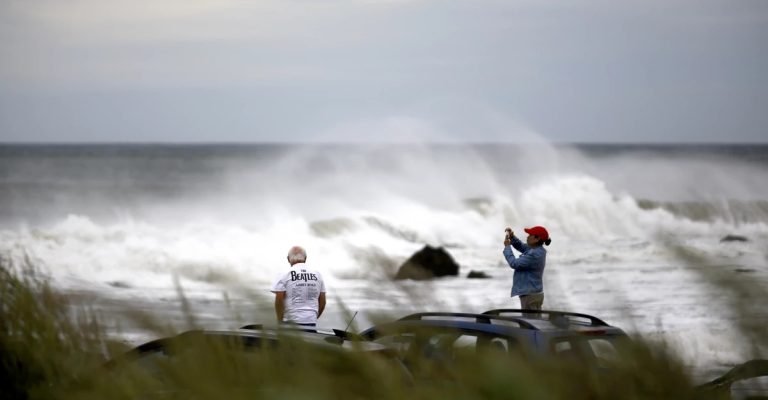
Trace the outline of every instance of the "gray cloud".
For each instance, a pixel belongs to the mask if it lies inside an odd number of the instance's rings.
[[[0,141],[244,141],[381,140],[383,129],[391,132],[388,138],[422,137],[426,140],[507,141],[539,133],[555,141],[685,142],[690,141],[767,141],[768,81],[762,76],[767,69],[768,3],[761,1],[569,1],[565,2],[365,1],[163,1],[86,0],[25,2],[10,0],[0,6]]]

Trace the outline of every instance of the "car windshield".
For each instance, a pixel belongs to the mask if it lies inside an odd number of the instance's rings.
[[[468,355],[491,350],[497,353],[519,352],[518,342],[513,338],[491,334],[450,329],[436,329],[420,329],[383,335],[373,341],[395,350],[402,356],[432,357],[436,356],[452,358],[463,355]]]

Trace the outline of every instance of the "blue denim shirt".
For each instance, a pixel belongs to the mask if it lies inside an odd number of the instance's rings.
[[[505,246],[503,253],[510,267],[515,271],[513,277],[513,284],[511,292],[512,297],[520,295],[543,293],[543,272],[545,267],[546,255],[546,250],[541,246],[533,248],[530,247],[513,235],[511,242],[512,246],[523,254],[516,259],[510,246]]]

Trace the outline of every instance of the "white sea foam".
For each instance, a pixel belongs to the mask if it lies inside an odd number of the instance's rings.
[[[322,152],[304,147],[265,162],[235,157],[218,161],[213,171],[167,198],[153,194],[135,194],[130,203],[99,204],[112,213],[90,213],[69,201],[51,208],[80,211],[51,217],[46,221],[4,227],[0,234],[0,254],[20,262],[26,254],[62,288],[104,290],[116,296],[162,299],[174,295],[173,277],[177,275],[190,297],[216,299],[225,290],[238,299],[268,297],[269,284],[286,266],[286,251],[296,243],[307,248],[309,260],[326,274],[332,295],[328,324],[344,325],[344,315],[338,311],[338,295],[350,309],[363,311],[357,323],[368,323],[366,312],[391,309],[479,311],[518,304],[508,297],[512,274],[502,259],[500,240],[508,224],[522,237],[522,227],[545,224],[553,236],[546,273],[547,307],[594,313],[614,323],[645,334],[659,334],[675,342],[691,361],[705,353],[722,360],[728,349],[707,349],[733,331],[708,329],[722,320],[734,325],[727,298],[717,298],[705,270],[715,265],[767,289],[768,221],[759,217],[746,222],[726,218],[692,219],[666,208],[639,205],[638,196],[655,201],[700,199],[711,202],[716,194],[737,194],[733,198],[768,200],[760,187],[748,194],[749,186],[766,173],[758,166],[730,161],[714,168],[697,160],[662,160],[655,169],[666,173],[655,181],[635,182],[631,179],[651,173],[638,155],[604,160],[542,146],[534,151],[519,150],[513,154],[468,148],[339,148]],[[399,264],[425,244],[446,246],[466,272],[474,268],[495,277],[490,280],[443,279],[434,282],[394,284],[389,280]],[[693,265],[676,251],[682,247],[704,259],[707,265]],[[719,243],[726,234],[745,235],[748,242]],[[676,332],[697,332],[690,343]],[[705,183],[695,181],[701,172],[709,175]]]

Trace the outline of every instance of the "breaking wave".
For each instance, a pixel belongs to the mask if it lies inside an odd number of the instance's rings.
[[[717,193],[745,193],[738,176],[747,176],[750,182],[765,174],[762,165],[742,165],[731,160],[721,166],[735,190],[717,186],[699,200],[668,200],[664,180],[645,186],[621,177],[634,177],[644,155],[633,154],[606,158],[540,144],[535,149],[495,147],[359,147],[303,148],[296,150],[261,148],[254,152],[167,150],[160,155],[134,150],[116,158],[114,151],[99,158],[93,154],[39,155],[39,159],[3,160],[12,167],[0,183],[6,191],[0,197],[9,202],[0,232],[0,254],[18,258],[30,256],[60,281],[74,286],[103,285],[115,290],[172,286],[171,274],[200,286],[269,281],[284,265],[285,251],[295,243],[306,246],[313,260],[321,260],[337,279],[383,277],[424,244],[450,247],[462,265],[481,268],[497,264],[497,247],[506,225],[519,232],[525,226],[546,225],[558,247],[577,242],[581,248],[574,260],[587,254],[601,254],[605,241],[623,241],[631,251],[612,255],[618,263],[632,264],[647,256],[648,246],[666,235],[676,235],[714,243],[727,233],[757,238],[745,246],[753,246],[768,235],[768,198],[718,200]],[[686,184],[701,190],[694,178],[710,165],[678,157],[672,161],[682,173],[676,177],[666,174],[667,185],[684,194]],[[44,183],[60,178],[69,183],[66,192]],[[18,190],[34,196],[21,198]],[[658,193],[653,198],[638,194]]]
[[[741,200],[699,201],[669,202],[640,199],[637,203],[641,208],[647,210],[662,209],[668,211],[676,216],[694,221],[707,222],[722,222],[735,225],[755,223],[757,222],[768,223],[768,201],[763,200],[747,201]]]

